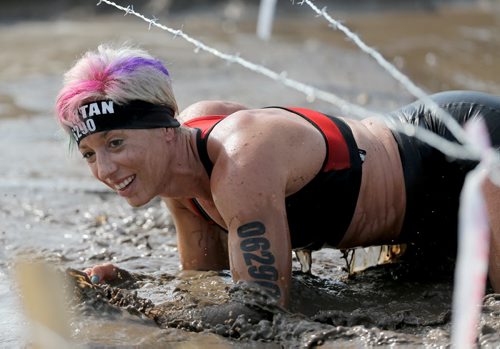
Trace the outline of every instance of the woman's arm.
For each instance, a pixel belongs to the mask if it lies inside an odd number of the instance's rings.
[[[288,306],[291,281],[291,245],[285,203],[285,193],[288,176],[287,157],[280,151],[265,150],[266,145],[258,144],[249,140],[256,131],[237,135],[228,142],[217,156],[211,179],[211,188],[214,202],[229,230],[228,244],[231,273],[234,281],[249,281],[258,284],[279,298],[281,305]]]
[[[229,269],[229,264],[227,248],[227,234],[216,226],[210,225],[205,221],[187,209],[183,203],[174,199],[164,199],[173,217],[176,228],[179,254],[181,265],[184,270],[218,270]],[[85,270],[92,282],[97,283],[113,281],[118,277],[120,269],[111,263],[104,263]]]
[[[234,281],[249,281],[260,285],[277,297],[283,306],[287,306],[289,301],[289,293],[291,282],[291,245],[284,203],[284,194],[253,186],[253,190],[247,190],[241,186],[232,186],[226,181],[221,181],[214,193],[215,202],[225,221],[228,222],[229,234],[228,248],[232,275]],[[239,175],[239,179],[245,181],[249,179]]]
[[[164,199],[164,200],[172,215],[175,224],[177,235],[177,243],[181,265],[184,270],[220,270],[229,268],[229,263],[227,249],[227,234],[218,227],[209,223],[189,210],[184,203],[176,199]]]

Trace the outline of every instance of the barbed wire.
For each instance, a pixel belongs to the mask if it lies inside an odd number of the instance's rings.
[[[346,100],[334,94],[295,80],[288,77],[286,72],[277,72],[262,65],[256,64],[236,54],[230,54],[222,52],[185,33],[180,29],[175,29],[159,23],[157,18],[149,18],[140,13],[135,11],[131,5],[125,7],[108,0],[99,0],[97,6],[104,3],[125,12],[125,15],[133,15],[145,21],[149,26],[149,30],[153,26],[170,33],[175,37],[180,37],[195,46],[195,52],[204,51],[230,63],[234,63],[279,82],[306,95],[307,100],[319,99],[338,107],[340,111],[350,116],[360,119],[374,117],[384,121],[391,130],[405,134],[411,137],[415,137],[437,149],[448,156],[459,159],[480,160],[481,154],[477,147],[469,141],[458,124],[459,131],[450,129],[450,132],[456,132],[455,137],[461,141],[463,145],[449,141],[426,129],[399,122],[394,118],[390,118],[383,114],[370,110]],[[424,101],[430,100],[430,106],[442,111],[437,113],[441,115],[444,111],[435,104],[424,92],[419,90]],[[328,17],[333,21],[333,26],[347,28],[339,23]],[[365,50],[377,52],[363,43]],[[391,63],[371,52],[380,61],[380,57],[386,62],[385,66]],[[442,120],[452,119],[451,125],[455,121],[449,115]],[[327,13],[321,10],[319,14]],[[351,36],[358,37],[351,32]],[[362,42],[361,39],[355,41]]]
[[[262,65],[256,64],[247,60],[236,54],[230,54],[222,52],[192,37],[185,33],[180,29],[174,29],[158,23],[156,18],[151,19],[135,11],[132,6],[121,6],[112,1],[106,0],[100,0],[97,4],[105,3],[125,12],[125,15],[133,15],[143,20],[148,23],[150,29],[154,26],[170,33],[176,37],[180,37],[192,44],[196,47],[195,52],[204,51],[209,53],[230,63],[236,63],[250,70],[270,78],[296,90],[306,95],[308,100],[319,99],[334,105],[340,108],[342,112],[361,118],[367,117],[380,116],[379,114],[352,103],[330,92],[325,91],[303,83],[293,79],[289,78],[286,71],[278,72],[272,70]]]
[[[302,6],[305,2],[319,16],[325,18],[333,29],[340,31],[354,43],[358,48],[371,57],[396,80],[402,84],[412,95],[424,101],[429,108],[442,120],[456,139],[463,143],[469,143],[468,137],[463,129],[457,121],[435,103],[423,90],[413,83],[413,81],[399,70],[392,64],[385,59],[379,52],[365,43],[358,35],[354,33],[346,26],[339,21],[332,18],[327,12],[325,6],[320,10],[311,0],[302,0],[297,3]]]

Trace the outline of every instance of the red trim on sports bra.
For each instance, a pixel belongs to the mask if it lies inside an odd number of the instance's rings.
[[[351,165],[348,146],[342,134],[335,123],[329,118],[323,114],[316,111],[304,108],[287,108],[304,115],[316,124],[326,137],[328,149],[328,159],[323,169],[323,172],[327,172],[333,170],[340,170],[350,168]]]
[[[195,198],[192,198],[188,200],[190,204],[193,209],[194,213],[199,217],[202,217],[203,219],[203,216],[197,205],[195,204],[194,199]]]
[[[195,198],[190,198],[189,201],[194,211],[195,215],[203,219],[210,225],[218,225],[208,214],[198,202]],[[224,230],[225,230],[223,227],[219,226],[220,227]]]
[[[351,164],[348,146],[341,132],[335,123],[327,116],[319,112],[310,109],[294,107],[295,108],[285,108],[294,111],[310,119],[323,133],[326,139],[328,150],[328,158],[322,172],[327,172],[333,170],[340,170],[350,168]],[[208,116],[201,116],[190,120],[184,123],[183,125],[193,128],[197,128],[201,130],[201,137],[203,140],[216,123],[226,117],[225,115],[210,115]]]
[[[196,128],[200,129],[202,133],[201,134],[202,140],[206,135],[216,123],[226,117],[225,115],[212,115],[210,116],[201,116],[190,120],[184,123],[183,125],[191,128]]]

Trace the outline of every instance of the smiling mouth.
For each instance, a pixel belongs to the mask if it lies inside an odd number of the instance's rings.
[[[128,177],[120,183],[114,186],[114,189],[117,191],[121,191],[125,189],[132,183],[136,176],[134,175]]]

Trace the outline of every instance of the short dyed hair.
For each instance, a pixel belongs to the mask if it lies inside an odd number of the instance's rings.
[[[160,60],[156,59],[144,50],[128,46],[122,46],[115,48],[109,45],[100,45],[96,51],[89,51],[82,56],[70,70],[65,73],[63,86],[57,98],[56,107],[57,118],[63,128],[68,131],[73,124],[78,121],[77,110],[83,104],[98,100],[109,99],[118,104],[123,104],[133,100],[140,100],[155,104],[168,106],[178,115],[178,107],[173,92],[170,75],[164,64]]]

